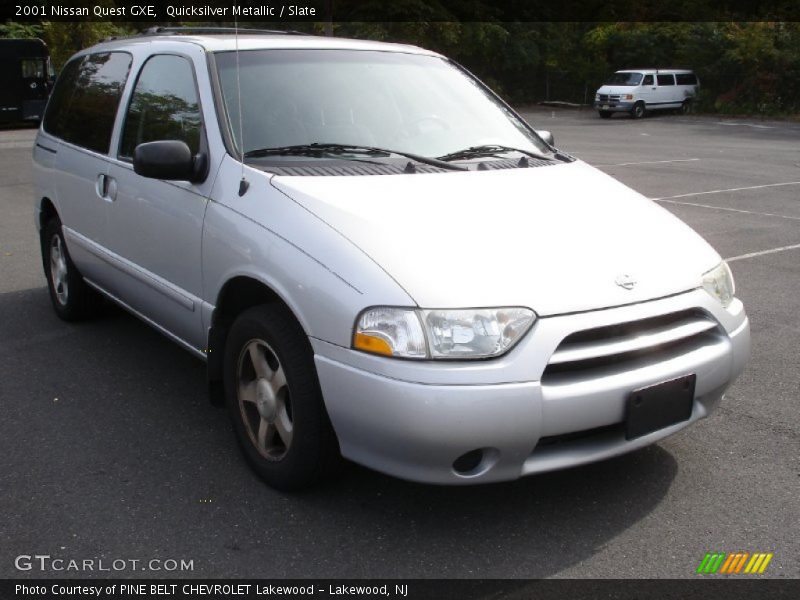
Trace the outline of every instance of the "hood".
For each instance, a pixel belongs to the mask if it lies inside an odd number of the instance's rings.
[[[599,94],[619,95],[628,94],[633,94],[638,86],[619,86],[603,85],[598,89],[596,93]]]
[[[666,210],[593,167],[579,161],[548,166],[504,170],[373,176],[272,177],[272,184],[347,237],[382,267],[423,308],[526,306],[542,316],[604,308],[657,298],[699,287],[703,273],[718,264],[720,257],[700,236]],[[625,277],[636,280],[632,289],[626,289],[616,282]]]

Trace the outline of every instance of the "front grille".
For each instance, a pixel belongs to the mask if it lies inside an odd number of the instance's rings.
[[[599,98],[601,102],[614,101],[619,101],[620,99],[620,95],[618,94],[614,94],[610,95],[606,94],[599,94]]]
[[[609,97],[607,94],[600,94],[599,97],[600,101],[608,101]]]
[[[720,333],[719,324],[707,313],[698,309],[691,309],[659,316],[581,331],[571,334],[562,341],[551,357],[543,375],[543,383],[565,383],[578,376],[601,376],[666,360],[681,355],[718,340]]]

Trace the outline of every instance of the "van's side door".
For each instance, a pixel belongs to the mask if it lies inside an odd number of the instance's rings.
[[[653,74],[644,74],[642,81],[638,90],[637,91],[637,100],[642,99],[648,106],[655,102],[656,89],[655,78]]]
[[[195,154],[201,152],[208,154],[194,65],[190,57],[177,54],[154,54],[144,61],[129,97],[127,108],[122,112],[117,155],[109,170],[113,196],[109,213],[109,246],[116,256],[118,273],[113,292],[133,309],[194,350],[201,351],[205,348],[201,310],[202,279],[201,246],[203,220],[211,184],[211,176],[203,182],[165,181],[142,177],[134,172],[132,162],[134,150],[141,143],[163,140],[180,140],[185,142]]]
[[[52,187],[56,194],[53,200],[60,217],[67,246],[72,259],[86,278],[102,287],[113,271],[106,260],[107,224],[109,201],[106,175],[109,165],[108,155],[117,110],[132,62],[131,53],[114,51],[91,54],[72,59],[63,69],[44,116],[43,129],[45,135],[39,137],[40,150],[54,154],[54,181]],[[51,136],[61,141],[56,145],[50,140]]]
[[[656,108],[673,108],[681,105],[682,99],[678,97],[680,90],[675,84],[675,79],[673,74],[656,74],[658,86],[658,98]]]

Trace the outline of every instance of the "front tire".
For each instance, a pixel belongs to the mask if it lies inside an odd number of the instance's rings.
[[[43,265],[51,302],[58,317],[66,321],[75,321],[84,320],[93,316],[97,313],[100,303],[100,296],[86,284],[77,268],[72,261],[66,246],[60,221],[54,217],[47,221],[42,231],[41,242]]]
[[[640,102],[636,102],[631,112],[632,117],[635,119],[640,119],[644,117],[646,112],[645,102],[638,101]]]
[[[277,305],[263,305],[248,309],[236,318],[228,334],[225,348],[224,371],[226,403],[239,444],[249,464],[267,484],[281,490],[297,490],[309,487],[330,478],[338,472],[341,462],[338,444],[325,408],[313,360],[313,352],[305,334],[288,309]]]

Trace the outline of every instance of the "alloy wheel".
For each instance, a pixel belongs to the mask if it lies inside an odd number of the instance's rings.
[[[65,253],[62,241],[60,235],[53,235],[51,239],[50,248],[50,273],[54,291],[58,301],[62,306],[66,306],[69,297],[68,274],[68,267]]]
[[[279,461],[284,458],[292,443],[294,429],[293,425],[290,392],[284,370],[275,352],[263,339],[253,339],[244,345],[237,362],[237,394],[242,420],[250,440],[262,456],[268,460]]]

